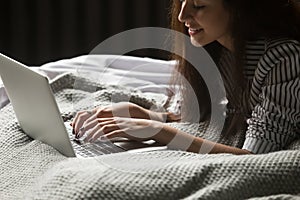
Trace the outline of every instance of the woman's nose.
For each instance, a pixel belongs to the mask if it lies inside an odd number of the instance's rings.
[[[192,13],[192,11],[190,7],[191,7],[187,1],[187,0],[183,2],[182,3],[180,12],[178,16],[178,20],[183,23],[186,22],[191,15]]]

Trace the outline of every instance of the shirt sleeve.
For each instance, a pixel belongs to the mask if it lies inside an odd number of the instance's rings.
[[[300,47],[298,43],[288,42],[290,43],[283,43],[269,48],[260,60],[252,84],[250,102],[251,102],[252,112],[251,118],[247,120],[248,125],[248,129],[246,133],[246,137],[243,148],[253,153],[266,153],[281,150],[293,140],[297,137],[297,126],[299,126],[300,118],[300,64],[299,59]]]

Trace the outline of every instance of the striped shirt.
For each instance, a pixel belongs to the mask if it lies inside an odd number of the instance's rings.
[[[248,88],[246,92],[249,95],[243,95],[243,103],[250,111],[250,115],[247,120],[247,126],[245,142],[242,148],[253,153],[266,153],[283,149],[300,135],[299,129],[300,125],[300,62],[299,58],[300,54],[300,43],[294,40],[286,39],[263,39],[247,43],[246,50],[244,74],[247,80]],[[232,84],[226,87],[233,87]]]

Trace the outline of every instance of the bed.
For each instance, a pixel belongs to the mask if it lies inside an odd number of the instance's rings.
[[[300,140],[295,141],[286,149],[282,151],[259,155],[243,155],[239,156],[228,154],[197,154],[174,150],[170,150],[136,153],[120,153],[100,156],[93,158],[67,158],[50,146],[28,137],[20,128],[6,94],[2,85],[0,91],[0,132],[0,199],[296,199],[300,198]],[[57,101],[62,114],[82,109],[89,109],[94,106],[108,105],[112,102],[131,101],[145,107],[160,106],[167,102],[168,84],[175,62],[146,58],[112,55],[86,55],[45,64],[34,69],[48,76]],[[205,137],[207,133],[214,130],[201,131],[199,124],[185,123],[169,123],[169,125],[192,134]],[[231,138],[221,143],[237,146],[241,145],[241,138]],[[167,108],[171,111],[176,111],[176,102]]]

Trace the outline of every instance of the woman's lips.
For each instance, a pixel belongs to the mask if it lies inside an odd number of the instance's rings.
[[[189,28],[188,31],[191,36],[195,35],[204,30],[202,29],[195,29]]]

